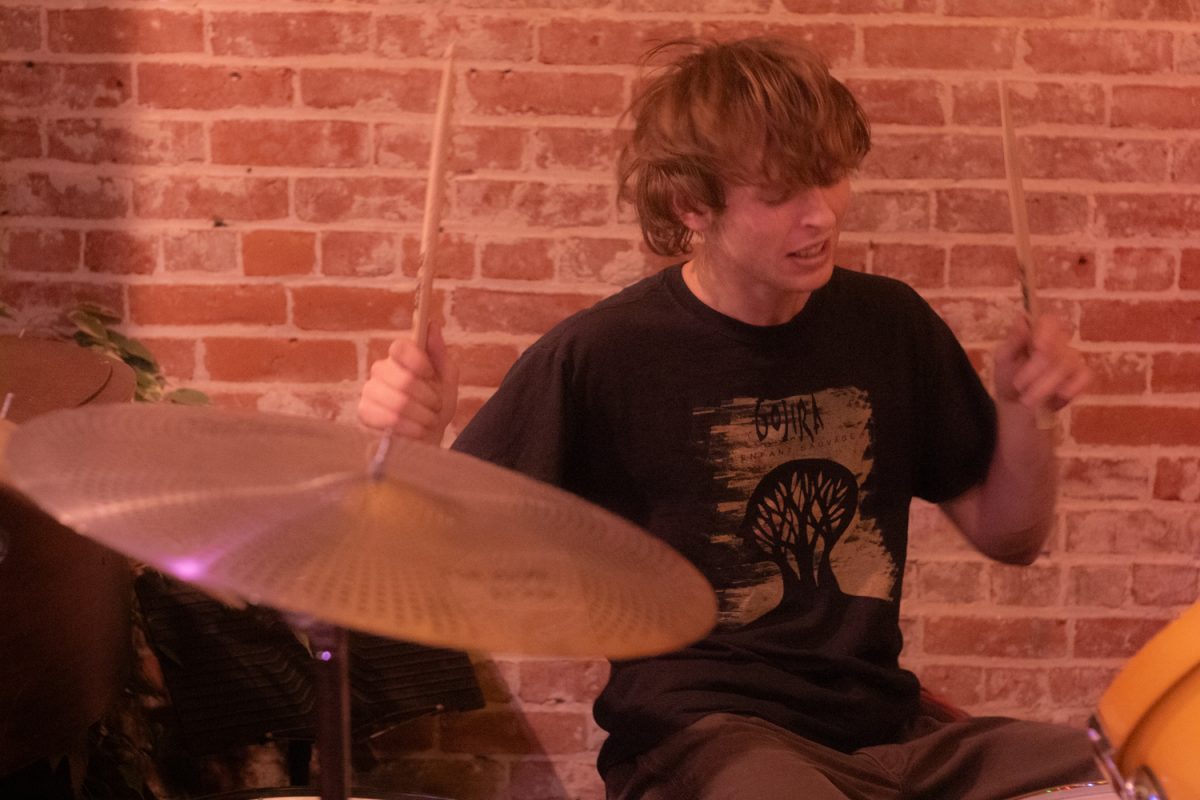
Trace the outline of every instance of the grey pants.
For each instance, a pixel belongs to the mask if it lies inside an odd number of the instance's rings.
[[[605,776],[608,800],[1000,800],[1058,785],[1099,779],[1085,733],[1068,727],[996,717],[981,717],[948,723],[921,716],[901,743],[868,747],[848,754],[819,745],[764,721],[730,714],[713,714],[671,736],[647,753],[610,769]]]

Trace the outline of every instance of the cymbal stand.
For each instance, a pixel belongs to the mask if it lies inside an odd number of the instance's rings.
[[[321,800],[347,800],[350,781],[350,744],[348,634],[346,629],[309,618],[290,616],[292,624],[308,636],[314,655],[314,682],[316,693],[316,744],[318,752],[318,786]]]

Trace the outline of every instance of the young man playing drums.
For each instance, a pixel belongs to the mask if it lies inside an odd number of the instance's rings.
[[[1039,552],[1052,524],[1055,480],[1052,433],[1036,424],[1038,409],[1063,407],[1089,380],[1081,358],[1054,320],[1017,321],[994,355],[995,399],[989,396],[950,330],[914,291],[894,280],[836,268],[832,259],[850,199],[849,177],[870,148],[868,126],[859,105],[812,51],[796,44],[747,39],[724,44],[674,43],[658,50],[675,58],[646,85],[629,110],[635,130],[619,161],[622,191],[636,206],[646,241],[654,251],[687,259],[569,318],[529,348],[453,447],[563,487],[635,521],[679,550],[707,576],[718,594],[721,620],[708,638],[673,654],[614,664],[610,681],[595,704],[596,719],[609,733],[598,762],[611,798],[749,799],[842,798],[1000,798],[1096,776],[1082,731],[992,717],[945,723],[920,713],[918,680],[896,664],[902,645],[898,620],[910,498],[936,502],[980,551],[1005,563],[1029,563]],[[374,366],[361,398],[360,419],[370,426],[438,442],[454,411],[457,373],[436,330],[427,355],[403,337]]]

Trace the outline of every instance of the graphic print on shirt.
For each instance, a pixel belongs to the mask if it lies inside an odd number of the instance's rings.
[[[737,398],[719,408],[696,409],[701,422],[706,422],[710,458],[715,468],[719,522],[711,543],[729,556],[723,563],[738,565],[713,579],[720,603],[720,627],[727,629],[746,625],[782,605],[809,607],[818,593],[836,592],[852,596],[893,599],[899,577],[896,560],[888,550],[876,520],[862,512],[870,493],[864,486],[873,466],[870,420],[873,413],[866,392],[851,386],[777,399]]]

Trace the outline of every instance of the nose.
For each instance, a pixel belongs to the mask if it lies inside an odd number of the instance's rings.
[[[835,226],[838,218],[836,208],[837,204],[834,195],[836,187],[818,187],[809,188],[799,193],[796,197],[798,218],[803,226],[822,230],[826,230]]]

